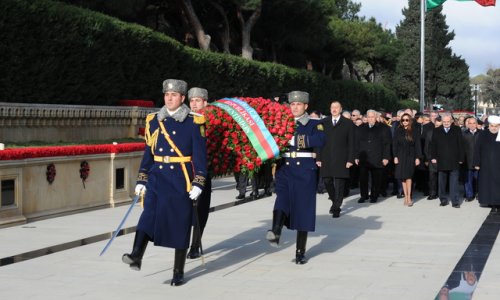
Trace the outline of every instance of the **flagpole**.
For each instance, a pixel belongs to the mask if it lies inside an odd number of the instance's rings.
[[[425,100],[424,101],[425,90],[424,86],[425,80],[425,14],[426,6],[425,8],[426,0],[421,0],[421,36],[420,63],[420,96],[419,107],[421,112],[425,111],[424,110]]]

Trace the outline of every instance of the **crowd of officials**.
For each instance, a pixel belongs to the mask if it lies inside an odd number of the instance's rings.
[[[331,116],[323,117],[317,113],[308,114],[309,94],[303,91],[291,91],[285,99],[296,122],[295,132],[286,149],[273,165],[266,163],[252,180],[252,198],[260,197],[258,189],[264,188],[264,196],[271,196],[273,188],[276,198],[272,213],[272,225],[265,235],[271,246],[279,247],[283,226],[297,232],[295,258],[295,263],[301,265],[307,262],[305,254],[308,232],[314,232],[316,221],[316,193],[325,190],[332,202],[330,212],[334,218],[340,217],[342,202],[352,188],[360,187],[360,203],[376,203],[379,197],[386,197],[388,188],[392,183],[392,194],[404,199],[404,206],[413,207],[414,189],[420,190],[431,200],[439,198],[441,206],[447,206],[451,200],[453,207],[460,208],[459,182],[465,184],[465,201],[472,201],[477,197],[482,205],[491,205],[497,210],[500,206],[500,177],[494,175],[500,168],[500,139],[498,134],[500,117],[490,116],[484,125],[472,117],[454,120],[452,115],[445,113],[420,114],[408,109],[397,112],[395,118],[370,109],[362,116],[359,110],[344,111],[340,102],[332,101],[330,108]],[[135,270],[141,270],[143,256],[149,241],[155,245],[175,249],[172,286],[184,285],[185,259],[204,258],[201,240],[209,215],[211,188],[211,175],[207,163],[205,120],[200,112],[208,103],[208,90],[197,87],[188,88],[184,80],[168,79],[163,82],[164,105],[158,112],[147,115],[145,133],[146,148],[139,169],[135,193],[144,196],[144,209],[139,219],[131,252],[122,255],[122,261]],[[239,193],[236,199],[244,199],[249,178],[240,173],[237,178]],[[184,103],[186,96],[189,106]]]

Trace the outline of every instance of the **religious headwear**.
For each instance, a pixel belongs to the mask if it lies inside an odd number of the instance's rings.
[[[488,116],[488,124],[500,124],[500,116],[490,115],[492,116]]]
[[[187,84],[185,81],[176,79],[168,79],[163,82],[163,93],[170,92],[177,92],[183,95],[185,95],[187,90]]]
[[[205,89],[197,87],[193,87],[189,89],[188,94],[188,100],[190,100],[192,98],[197,98],[195,97],[201,98],[207,100],[208,98],[208,91]]]
[[[293,91],[289,93],[288,94],[288,102],[290,103],[295,102],[299,102],[307,104],[309,103],[309,95],[307,92],[299,91]]]

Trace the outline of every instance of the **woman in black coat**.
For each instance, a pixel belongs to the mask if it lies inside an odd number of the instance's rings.
[[[404,205],[410,206],[414,205],[411,199],[412,183],[412,179],[415,167],[420,164],[420,159],[422,156],[420,138],[417,130],[414,130],[413,126],[413,120],[410,115],[405,113],[401,117],[400,125],[396,128],[393,139],[393,148],[395,168],[395,178],[402,181],[403,190],[405,198]]]

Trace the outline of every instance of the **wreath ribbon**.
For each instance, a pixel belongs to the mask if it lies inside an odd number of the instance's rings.
[[[246,102],[236,98],[224,98],[210,104],[225,110],[224,111],[236,121],[248,138],[259,157],[263,162],[279,155],[279,148],[274,139],[257,112]]]

